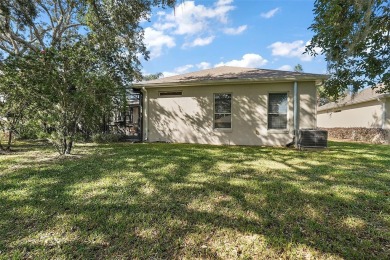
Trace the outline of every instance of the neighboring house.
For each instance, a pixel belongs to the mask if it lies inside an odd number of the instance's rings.
[[[224,66],[176,76],[138,83],[133,86],[135,91],[142,93],[141,111],[143,140],[153,142],[168,142],[214,144],[241,145],[270,145],[283,146],[293,142],[295,128],[316,128],[316,87],[326,79],[326,75],[259,69],[255,69]]]
[[[384,94],[376,93],[376,90],[368,88],[354,95],[349,95],[337,102],[332,102],[319,107],[317,110],[317,123],[318,127],[325,128],[373,128],[390,129],[390,93]]]

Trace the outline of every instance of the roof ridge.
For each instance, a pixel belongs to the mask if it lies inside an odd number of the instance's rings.
[[[303,74],[318,75],[322,75],[324,74],[314,73],[303,72],[289,71],[275,69],[271,69],[257,68],[248,67],[232,66],[224,65],[222,66],[221,66],[205,69],[200,70],[196,71],[188,72],[171,76],[167,77],[164,77],[164,79],[168,79],[174,77],[180,76],[184,76],[190,74],[203,72],[215,70],[221,68],[229,68],[238,69],[257,70],[266,71],[281,72],[285,72]]]
[[[165,79],[168,79],[179,76],[185,76],[185,75],[197,73],[202,72],[214,70],[216,69],[225,67],[226,68],[244,69],[260,70],[264,70],[265,69],[252,68],[242,67],[234,66],[230,66],[224,65],[222,66],[221,66],[205,69],[189,72],[184,73],[170,76],[166,77],[162,77]],[[158,80],[163,78],[158,78],[160,79],[155,79]]]
[[[189,74],[191,74],[202,71],[212,70],[216,68],[219,68],[217,67],[212,67],[214,68],[210,68],[196,71],[183,73],[181,74],[174,75],[166,77],[162,77],[165,79],[168,79],[173,77],[182,76]],[[230,67],[228,66],[219,66],[222,67]]]
[[[220,66],[196,71],[175,75],[168,77],[161,78],[154,80],[141,82],[136,84],[145,84],[145,85],[169,83],[199,82],[229,80],[250,80],[261,79],[265,80],[266,79],[270,80],[281,79],[286,80],[287,78],[294,79],[313,78],[313,80],[325,79],[329,76],[320,74],[306,73],[287,71],[266,69],[258,68],[252,68],[232,66],[225,66]]]

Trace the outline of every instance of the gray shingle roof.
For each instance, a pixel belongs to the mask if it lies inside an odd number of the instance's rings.
[[[377,93],[378,89],[367,88],[357,93],[352,95],[348,95],[343,98],[342,98],[336,102],[331,102],[319,107],[318,106],[318,111],[322,111],[327,110],[334,108],[338,108],[354,104],[361,103],[377,99],[378,98],[389,97],[390,93]]]
[[[314,80],[323,79],[327,79],[328,75],[318,74],[304,73],[285,71],[276,70],[260,69],[248,68],[224,66],[198,71],[154,80],[141,82],[134,85],[153,85],[173,83],[180,83],[203,82],[209,81],[244,80],[257,80],[266,79],[273,80],[304,79],[311,78]]]

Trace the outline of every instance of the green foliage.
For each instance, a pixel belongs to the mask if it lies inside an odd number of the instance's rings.
[[[54,0],[26,1],[12,0],[7,2],[1,1],[0,8],[0,77],[0,97],[4,97],[0,109],[0,114],[11,114],[3,124],[13,133],[16,126],[28,118],[34,118],[44,127],[46,136],[54,143],[60,153],[70,153],[77,130],[87,133],[98,132],[102,120],[111,112],[113,106],[125,107],[124,101],[131,82],[141,79],[139,56],[148,59],[148,53],[143,43],[143,31],[139,24],[141,20],[148,18],[153,5],[173,6],[176,1],[170,0],[100,1],[86,0]]]
[[[303,72],[303,68],[301,64],[298,64],[294,66],[294,71],[297,72]]]
[[[30,139],[40,139],[45,137],[44,128],[43,130],[42,126],[39,121],[34,119],[34,116],[29,115],[29,117],[24,118],[23,122],[20,125],[18,129],[16,129],[16,134],[18,139],[23,139],[27,140]]]
[[[63,46],[61,49],[48,49],[40,53],[32,53],[22,56],[10,56],[3,64],[4,72],[0,77],[5,90],[1,92],[5,95],[5,105],[12,106],[25,104],[29,111],[34,111],[27,116],[36,120],[47,129],[46,135],[53,143],[61,154],[69,153],[76,133],[79,128],[87,129],[92,128],[111,107],[113,99],[123,92],[123,88],[116,83],[104,69],[104,65],[96,54],[93,47],[79,40],[77,44]],[[26,93],[27,102],[21,102],[19,93]],[[15,88],[14,79],[20,80],[19,89]],[[15,107],[17,111],[22,111],[19,107]]]
[[[78,41],[80,35],[89,35],[91,41],[101,45],[102,51],[106,49],[116,49],[116,53],[106,51],[104,57],[111,60],[112,64],[122,71],[126,69],[123,62],[127,62],[127,71],[139,72],[137,67],[139,63],[138,58],[139,53],[147,57],[147,52],[142,42],[143,32],[138,23],[142,20],[147,20],[151,11],[152,6],[156,5],[163,6],[173,6],[176,0],[151,0],[114,1],[80,0],[42,0],[38,1],[32,0],[11,0],[0,2],[0,53],[6,56],[11,54],[22,55],[28,51],[39,52],[44,49],[60,47],[64,41],[69,42]]]
[[[163,75],[163,73],[159,72],[158,73],[145,75],[144,74],[143,79],[144,81],[148,81],[158,79],[162,77]]]
[[[310,28],[315,34],[306,50],[309,54],[316,55],[320,52],[326,55],[326,59],[328,63],[328,67],[331,77],[326,83],[326,93],[336,98],[348,88],[352,88],[354,92],[367,86],[374,88],[382,92],[390,92],[390,9],[389,0],[317,0],[314,7],[315,19]],[[384,88],[377,88],[380,83],[384,84]]]
[[[0,79],[0,131],[8,133],[9,138],[4,149],[9,151],[11,148],[12,137],[22,130],[24,124],[29,116],[34,113],[34,96],[26,86],[28,80],[25,76],[24,72],[19,69],[15,64],[11,64],[5,65],[4,63],[0,63],[0,72],[1,70]]]
[[[326,89],[324,85],[323,85],[317,88],[317,105],[320,106],[324,105],[332,101],[332,97],[330,97],[327,93]]]

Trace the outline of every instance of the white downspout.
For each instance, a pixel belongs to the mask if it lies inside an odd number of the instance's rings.
[[[144,130],[144,140],[142,141],[148,141],[148,120],[149,122],[148,113],[148,94],[146,88],[145,90],[145,86],[144,88],[143,86],[141,90],[144,95],[145,98],[143,99],[145,100],[144,107],[144,121],[145,125]]]
[[[293,120],[294,128],[294,136],[295,146],[297,149],[298,145],[298,140],[299,122],[298,105],[299,105],[298,88],[298,84],[295,80],[294,85],[294,96],[293,100],[294,106],[293,116],[294,122]]]

